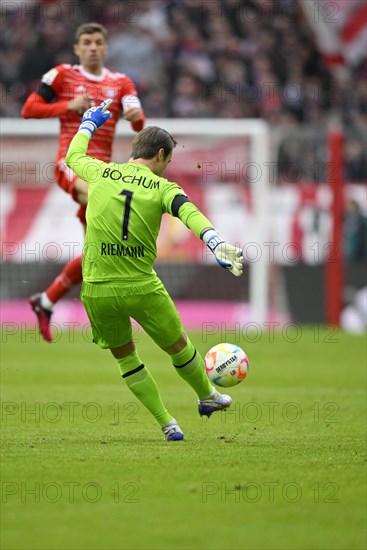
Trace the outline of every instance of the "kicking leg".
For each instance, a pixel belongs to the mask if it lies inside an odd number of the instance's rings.
[[[209,417],[214,412],[226,409],[231,405],[232,401],[231,397],[227,395],[219,393],[211,384],[206,374],[203,358],[193,345],[191,341],[187,336],[183,335],[174,345],[164,349],[171,357],[172,362],[177,372],[186,382],[190,384],[198,396],[199,400],[198,411],[201,416],[205,415]]]
[[[203,358],[185,334],[179,314],[171,298],[161,282],[160,287],[150,294],[142,296],[139,301],[136,296],[132,315],[160,348],[169,354],[178,374],[193,388],[199,399],[199,414],[209,416],[215,411],[222,410],[230,406],[232,402],[230,396],[219,393],[211,384],[206,374]],[[175,342],[167,347],[170,342]]]

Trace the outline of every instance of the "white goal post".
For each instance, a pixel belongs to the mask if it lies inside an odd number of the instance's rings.
[[[148,119],[146,125],[152,125],[164,128],[175,137],[184,136],[191,136],[205,140],[206,136],[215,136],[224,139],[237,138],[244,138],[244,157],[238,159],[239,164],[246,158],[245,149],[250,139],[249,155],[250,162],[247,172],[252,191],[253,218],[254,226],[251,230],[255,243],[261,251],[260,257],[249,265],[249,297],[252,321],[261,325],[267,320],[269,301],[269,260],[264,251],[264,245],[269,239],[269,195],[270,191],[269,172],[269,163],[271,159],[269,126],[265,121],[257,119]],[[1,139],[4,147],[7,137],[31,138],[36,136],[51,137],[56,141],[59,131],[59,123],[57,119],[28,120],[4,118],[0,120]],[[125,121],[120,121],[117,127],[116,137],[133,137],[134,133]],[[232,215],[229,210],[228,216]],[[184,186],[184,182],[180,182]]]

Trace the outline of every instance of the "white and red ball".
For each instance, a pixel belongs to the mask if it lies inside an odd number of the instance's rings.
[[[236,385],[246,378],[249,368],[249,361],[247,355],[243,349],[236,345],[228,343],[220,343],[211,348],[204,357],[206,372],[211,382],[220,387],[228,387]]]

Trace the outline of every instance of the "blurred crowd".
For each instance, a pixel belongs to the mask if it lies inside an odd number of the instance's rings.
[[[336,118],[353,130],[347,149],[347,177],[353,181],[367,180],[367,163],[365,148],[361,139],[367,122],[367,70],[365,62],[351,69],[344,79],[336,81],[325,66],[316,48],[314,38],[295,0],[152,0],[118,1],[90,0],[74,0],[48,1],[20,0],[2,3],[0,48],[2,57],[0,74],[3,100],[0,115],[4,117],[17,117],[26,96],[38,87],[41,75],[59,63],[77,63],[72,51],[74,32],[77,26],[87,21],[97,21],[105,25],[109,32],[107,68],[128,74],[136,84],[147,116],[157,118],[172,117],[199,118],[208,117],[241,118],[263,117],[276,127],[296,127],[299,123],[325,125],[328,120]],[[292,156],[293,143],[283,147],[283,157]],[[312,167],[317,160],[311,147],[309,163]]]

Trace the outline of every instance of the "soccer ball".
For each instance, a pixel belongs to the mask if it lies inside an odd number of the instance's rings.
[[[218,386],[225,387],[233,386],[239,384],[246,376],[249,369],[249,361],[247,356],[243,349],[236,345],[228,343],[220,343],[209,350],[205,356],[204,361],[207,374],[211,382]]]

